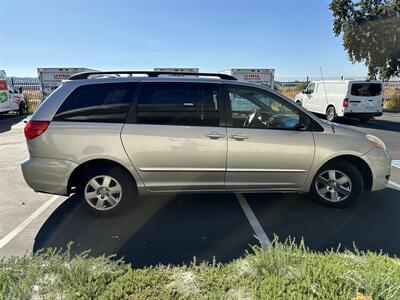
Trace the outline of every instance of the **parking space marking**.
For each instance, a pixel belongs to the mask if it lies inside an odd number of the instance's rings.
[[[2,248],[16,236],[24,229],[35,219],[57,200],[61,197],[60,196],[54,195],[48,200],[43,204],[27,218],[16,227],[4,237],[0,240],[0,249]]]
[[[392,160],[392,166],[398,168],[400,168],[400,160]]]
[[[247,201],[243,195],[243,194],[239,193],[235,193],[236,196],[248,220],[254,231],[260,242],[262,248],[265,250],[268,248],[271,243],[268,237],[264,231],[261,225],[257,219],[254,213],[251,209]]]
[[[388,182],[388,186],[389,185],[393,187],[398,190],[400,190],[400,184],[397,183],[389,180]]]

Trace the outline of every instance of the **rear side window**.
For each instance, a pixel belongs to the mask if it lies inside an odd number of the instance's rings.
[[[377,96],[381,95],[382,89],[382,84],[378,83],[353,83],[351,89],[351,95],[356,96],[366,97],[369,96]]]
[[[148,83],[143,85],[143,89],[138,101],[137,108],[137,123],[146,124],[178,125],[197,126],[219,126],[218,103],[218,87],[216,84],[190,83]]]
[[[125,122],[132,99],[133,92],[138,84],[135,83],[110,83],[106,84],[94,84],[81,86],[75,89],[67,98],[63,103],[55,115],[54,120],[58,121],[103,122],[120,123]]]

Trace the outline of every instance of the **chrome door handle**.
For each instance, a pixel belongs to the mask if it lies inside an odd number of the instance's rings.
[[[214,131],[212,132],[211,132],[205,135],[205,136],[210,138],[211,139],[218,139],[223,138],[226,136],[215,131]]]
[[[249,137],[244,135],[240,133],[238,133],[236,134],[228,136],[232,139],[234,139],[240,141],[244,140],[249,138]]]

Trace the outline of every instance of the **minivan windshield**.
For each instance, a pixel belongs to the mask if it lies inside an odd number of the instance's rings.
[[[380,83],[353,83],[351,89],[351,95],[356,96],[366,97],[371,96],[377,96],[381,95],[382,89],[382,84]]]

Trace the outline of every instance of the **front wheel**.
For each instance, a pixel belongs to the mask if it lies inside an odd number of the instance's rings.
[[[310,194],[313,199],[324,205],[337,208],[341,208],[346,207],[352,203],[357,201],[362,197],[364,189],[364,184],[363,179],[358,169],[351,163],[344,161],[333,161],[320,169],[315,176],[310,190]]]
[[[111,167],[113,168],[107,168],[95,170],[88,174],[83,181],[83,184],[80,188],[80,192],[86,207],[90,211],[98,215],[107,215],[114,214],[125,208],[137,198],[136,187],[127,173],[119,168]]]

